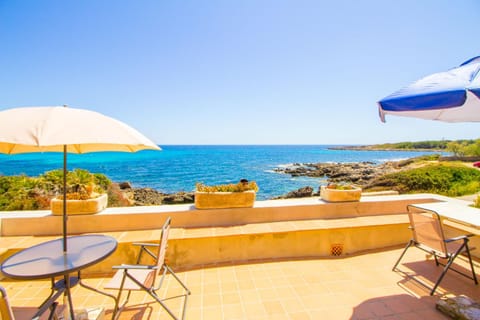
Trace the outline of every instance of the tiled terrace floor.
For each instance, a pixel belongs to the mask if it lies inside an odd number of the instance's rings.
[[[266,262],[251,264],[219,266],[177,273],[187,284],[192,291],[187,308],[187,319],[201,320],[228,319],[399,319],[449,319],[435,309],[435,303],[442,293],[465,294],[478,301],[480,300],[480,287],[474,285],[473,281],[460,276],[453,272],[448,273],[435,297],[429,296],[428,290],[411,280],[407,280],[402,273],[390,271],[392,266],[400,254],[402,247],[347,257]],[[13,306],[37,306],[49,292],[49,281],[19,282],[4,279],[1,284],[6,288]],[[121,319],[151,320],[162,319],[170,319],[163,310],[147,294],[135,292],[127,310],[122,313]],[[400,268],[423,275],[427,281],[434,279],[440,268],[436,268],[433,261],[426,261],[425,253],[411,248]],[[107,310],[106,320],[111,317],[112,300],[77,286],[73,290],[75,308],[98,306],[103,305]],[[179,287],[170,277],[164,285],[166,296],[179,293]],[[87,283],[101,288],[104,278],[86,279]],[[169,305],[178,310],[181,301],[168,300]],[[480,270],[480,264],[476,261],[477,275]]]

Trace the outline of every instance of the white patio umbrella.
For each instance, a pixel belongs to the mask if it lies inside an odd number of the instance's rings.
[[[9,154],[40,152],[63,152],[63,202],[63,250],[67,253],[67,223],[66,188],[67,166],[67,153],[83,153],[103,151],[113,151],[134,152],[145,149],[160,150],[158,146],[136,130],[122,122],[93,111],[83,109],[69,108],[65,106],[53,106],[49,107],[26,107],[10,109],[0,111],[0,153]]]
[[[470,59],[459,66],[450,70],[433,74],[423,78],[401,89],[382,99],[378,102],[379,114],[382,121],[385,122],[385,115],[392,115],[418,118],[448,122],[480,122],[480,56]]]

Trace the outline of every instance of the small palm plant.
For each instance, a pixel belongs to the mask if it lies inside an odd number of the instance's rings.
[[[98,174],[94,174],[82,169],[76,169],[67,173],[67,200],[84,200],[96,198],[105,192],[111,182],[105,177]],[[57,199],[63,199],[63,172],[60,170],[54,170],[44,174],[44,176],[50,179],[58,193]]]

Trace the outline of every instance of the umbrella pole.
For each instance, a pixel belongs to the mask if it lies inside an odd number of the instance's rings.
[[[67,251],[67,237],[66,239],[67,231],[67,178],[67,147],[65,144],[63,147],[64,154],[63,155],[63,252],[66,253]]]

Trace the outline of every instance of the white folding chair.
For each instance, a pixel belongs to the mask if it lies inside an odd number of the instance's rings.
[[[47,319],[49,320],[54,319],[58,319],[57,313],[59,313],[57,301],[50,306],[50,313],[45,312],[39,317],[34,317],[39,309],[32,307],[13,307],[10,305],[7,293],[4,287],[0,286],[0,310],[1,320],[24,320],[28,319],[41,320]]]
[[[115,306],[113,312],[112,319],[115,319],[121,312],[128,302],[132,290],[133,291],[143,290],[156,300],[167,312],[173,319],[179,319],[164,302],[167,299],[179,298],[183,297],[184,301],[180,319],[185,319],[185,314],[188,296],[191,292],[167,264],[165,258],[170,227],[171,220],[170,216],[162,226],[160,242],[158,244],[148,243],[133,243],[141,248],[135,265],[131,265],[124,264],[112,267],[118,270],[109,283],[105,285],[105,289],[114,289],[118,290],[118,294],[115,298]],[[161,287],[167,273],[170,273],[173,277],[184,288],[184,293],[174,297],[162,298],[156,293]],[[141,264],[143,254],[146,254],[155,260],[153,264],[147,265]],[[125,301],[121,303],[121,297],[124,290],[128,291]],[[157,276],[161,274],[159,281],[157,281]]]
[[[401,260],[404,256],[409,247],[414,246],[433,255],[437,266],[442,265],[444,269],[431,290],[429,295],[433,295],[448,270],[452,270],[468,278],[473,279],[476,285],[478,283],[468,244],[470,235],[464,235],[453,238],[445,238],[441,220],[439,214],[433,211],[427,210],[421,210],[413,206],[408,205],[407,209],[410,222],[410,228],[412,231],[412,238],[408,243],[401,255],[395,264],[393,270],[398,270],[397,268]],[[463,272],[457,269],[452,267],[453,262],[461,253],[465,253],[470,265],[472,275]],[[445,265],[439,261],[439,258],[446,259]]]

